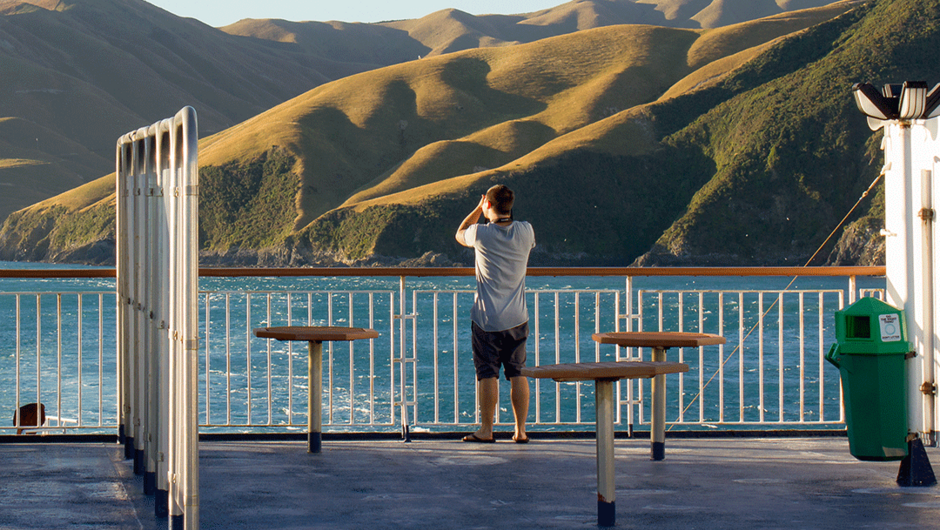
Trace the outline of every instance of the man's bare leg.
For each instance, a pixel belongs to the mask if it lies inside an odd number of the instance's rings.
[[[528,439],[525,430],[529,404],[529,387],[527,379],[524,375],[510,378],[511,384],[511,399],[515,420],[515,431],[512,439],[516,441]]]
[[[498,377],[484,379],[479,381],[479,401],[481,420],[481,428],[474,433],[477,438],[483,440],[489,440],[493,438],[493,428],[495,412],[498,400]]]

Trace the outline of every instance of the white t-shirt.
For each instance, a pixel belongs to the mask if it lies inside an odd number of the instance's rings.
[[[515,221],[505,227],[494,224],[474,224],[467,228],[464,238],[467,244],[475,249],[475,268],[477,287],[471,318],[482,330],[491,332],[508,330],[529,321],[525,297],[525,278],[529,253],[535,245],[534,230],[528,222]]]

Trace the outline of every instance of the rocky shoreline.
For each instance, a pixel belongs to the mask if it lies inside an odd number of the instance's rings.
[[[443,253],[429,251],[418,257],[402,257],[374,255],[358,260],[348,260],[334,253],[302,251],[280,247],[263,249],[234,249],[224,252],[200,252],[199,263],[202,267],[227,268],[378,267],[473,267],[473,255],[468,252],[456,257]],[[544,267],[724,267],[805,266],[809,256],[797,255],[752,256],[747,258],[731,254],[687,255],[680,256],[649,252],[629,264],[617,263],[613,260],[585,255],[556,255],[543,252],[533,252],[529,266]],[[860,230],[851,232],[852,237],[840,242],[828,256],[818,256],[810,266],[859,266],[884,265],[884,244],[861,243],[869,231]],[[101,266],[115,266],[114,241],[98,241],[91,246],[58,252],[40,260],[30,259],[7,259],[7,261],[36,261],[50,263]]]

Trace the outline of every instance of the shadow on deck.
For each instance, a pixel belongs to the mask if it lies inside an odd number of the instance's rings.
[[[527,446],[504,441],[486,446],[446,440],[392,441],[327,441],[321,454],[306,454],[304,442],[202,442],[200,446],[200,527],[206,529],[397,528],[587,528],[596,527],[596,465],[594,440],[539,440],[536,432]],[[617,528],[927,528],[940,526],[940,488],[901,488],[895,483],[899,462],[859,462],[850,455],[846,438],[670,438],[665,461],[650,462],[648,440],[616,440]],[[166,528],[166,520],[153,517],[153,499],[143,495],[141,478],[132,474],[132,462],[123,459],[123,446],[102,443],[54,444],[0,444],[0,528]],[[927,448],[931,462],[940,462],[940,449]]]

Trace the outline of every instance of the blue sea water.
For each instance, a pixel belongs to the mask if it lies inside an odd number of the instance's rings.
[[[201,278],[200,283],[200,420],[203,424],[239,426],[240,431],[303,425],[306,411],[306,347],[253,338],[251,328],[272,325],[346,325],[375,328],[383,335],[373,343],[330,346],[326,361],[326,424],[337,430],[365,430],[395,426],[400,398],[399,369],[390,359],[398,354],[398,278]],[[670,418],[709,423],[776,421],[839,421],[838,372],[818,361],[818,349],[833,341],[831,315],[848,285],[846,278],[635,277],[633,308],[644,313],[632,329],[658,330],[661,310],[664,330],[705,331],[726,336],[726,348],[681,351],[692,370],[670,385]],[[42,400],[52,415],[91,426],[113,424],[115,381],[115,300],[113,279],[0,279],[0,416],[11,418],[16,404]],[[406,376],[406,398],[414,402],[408,413],[415,424],[441,427],[475,423],[474,385],[469,357],[469,314],[474,278],[407,278],[406,313],[417,315],[406,331],[405,356],[419,359]],[[530,364],[612,359],[614,348],[599,350],[590,338],[591,331],[611,331],[617,325],[614,304],[624,307],[624,277],[533,277],[528,279],[530,315],[541,323],[530,338]],[[593,422],[591,385],[559,385],[533,382],[532,416],[545,425]],[[817,294],[783,296],[784,319],[780,322],[776,294],[756,291],[827,290],[821,302]],[[823,328],[805,324],[802,336],[798,329],[800,309],[810,318],[823,312]],[[0,268],[80,268],[46,264],[0,263]],[[859,278],[859,288],[884,288],[884,278]],[[505,419],[510,417],[505,397],[500,407]],[[740,306],[747,306],[744,319],[736,319]],[[765,314],[761,329],[755,329],[759,314]],[[802,383],[794,382],[795,371],[803,372]],[[709,380],[721,373],[720,384]],[[642,303],[636,291],[646,291]]]

